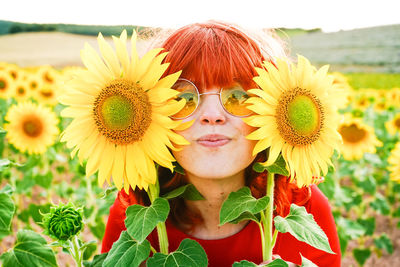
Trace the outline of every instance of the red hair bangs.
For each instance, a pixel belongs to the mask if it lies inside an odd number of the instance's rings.
[[[265,60],[257,43],[234,26],[219,22],[212,21],[205,23],[198,23],[186,26],[176,31],[166,40],[162,46],[169,52],[164,61],[171,64],[164,75],[166,75],[182,70],[181,77],[189,80],[195,83],[199,90],[205,90],[214,87],[223,87],[231,85],[235,82],[239,83],[245,89],[255,88],[257,86],[252,79],[257,75],[254,67],[261,67],[261,63]]]

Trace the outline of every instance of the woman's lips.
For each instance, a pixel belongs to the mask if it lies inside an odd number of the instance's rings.
[[[214,134],[210,134],[212,135],[207,135],[203,136],[198,139],[197,138],[197,143],[198,143],[203,146],[208,147],[215,147],[222,146],[230,142],[232,140],[228,137],[223,135]]]

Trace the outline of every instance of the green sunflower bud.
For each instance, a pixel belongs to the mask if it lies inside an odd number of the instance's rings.
[[[65,204],[61,203],[57,206],[52,206],[49,213],[43,215],[43,224],[45,228],[44,233],[49,236],[53,238],[61,241],[65,241],[78,234],[83,228],[83,212],[82,208],[77,208],[71,203]]]

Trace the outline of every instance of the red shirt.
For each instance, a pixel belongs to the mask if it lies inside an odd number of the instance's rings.
[[[311,188],[311,197],[304,205],[307,211],[313,215],[315,220],[325,233],[329,240],[331,248],[336,254],[330,254],[312,247],[307,244],[296,239],[288,233],[284,234],[278,233],[276,244],[272,253],[280,255],[282,259],[301,265],[301,255],[321,267],[327,266],[334,267],[341,265],[341,258],[339,241],[334,220],[328,200],[318,188],[315,184]],[[262,262],[261,242],[259,228],[255,222],[251,221],[239,232],[231,236],[225,238],[213,240],[205,240],[196,238],[184,233],[167,221],[166,223],[169,245],[169,251],[173,251],[177,249],[181,241],[186,238],[190,238],[195,240],[200,243],[206,252],[210,267],[230,267],[236,261],[247,260],[258,264]],[[102,244],[102,253],[110,250],[113,243],[118,239],[121,232],[126,229],[124,222],[126,217],[125,212],[126,209],[117,196],[116,201],[111,207],[104,238]],[[158,248],[158,241],[157,234],[154,230],[148,238],[153,247]]]

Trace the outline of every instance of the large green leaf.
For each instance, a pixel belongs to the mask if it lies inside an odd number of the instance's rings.
[[[11,222],[15,211],[15,206],[10,196],[6,193],[0,193],[0,231],[9,231],[11,226]]]
[[[244,213],[256,214],[260,212],[266,208],[269,202],[269,197],[265,196],[259,199],[254,198],[251,194],[249,187],[243,187],[237,191],[230,193],[228,197],[224,202],[221,208],[220,213],[220,225],[230,222],[234,221]]]
[[[179,246],[177,250],[167,255],[160,253],[155,253],[153,257],[149,258],[147,261],[147,267],[158,267],[162,266],[167,267],[207,267],[208,263],[207,255],[201,245],[195,241],[190,239],[184,239]]]
[[[156,198],[154,202],[151,205],[147,207],[139,205],[132,205],[128,207],[126,211],[126,215],[125,224],[127,228],[127,232],[135,239],[139,242],[144,241],[148,235],[152,232],[159,222],[165,222],[169,213],[170,208],[167,200],[163,198]]]
[[[148,240],[144,240],[144,242],[139,243],[130,236],[127,231],[123,231],[120,236],[118,240],[114,243],[105,260],[104,261],[102,266],[107,267],[123,267],[127,266],[134,267],[138,266],[149,256],[150,252],[150,244]]]
[[[287,217],[276,216],[274,219],[276,230],[282,233],[286,233],[288,232],[300,241],[306,242],[308,244],[314,247],[332,254],[335,253],[331,250],[327,236],[315,221],[312,215],[308,213],[305,208],[292,204],[290,208],[290,212]]]
[[[191,200],[204,200],[204,198],[200,193],[195,187],[193,184],[187,184],[163,195],[162,197],[168,199],[170,199],[178,197],[183,197],[184,199]]]
[[[56,260],[55,255],[52,249],[48,247],[45,239],[40,235],[32,231],[28,230],[20,230],[17,234],[17,240],[14,248],[1,255],[0,259],[1,258],[5,267],[43,266],[44,267],[58,266]]]

